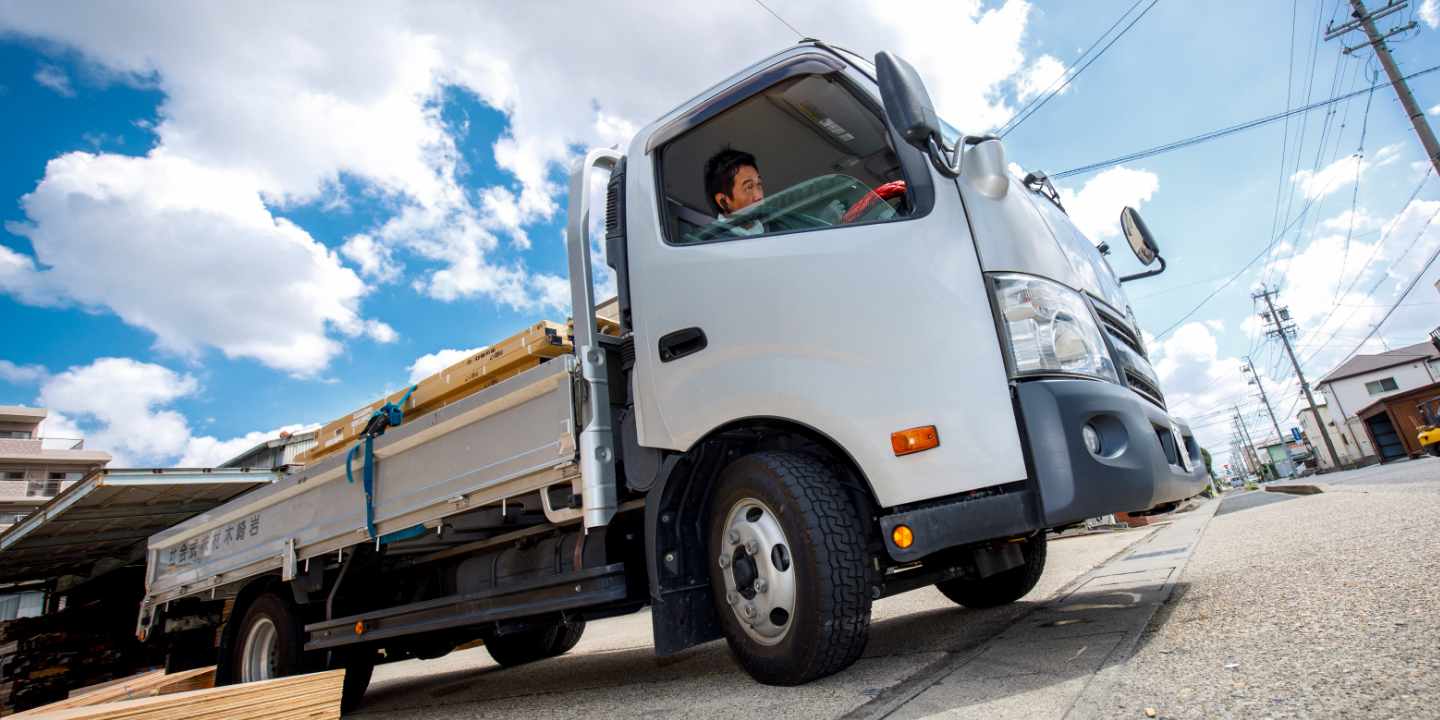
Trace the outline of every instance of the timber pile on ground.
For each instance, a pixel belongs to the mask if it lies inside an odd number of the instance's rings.
[[[27,714],[27,720],[179,720],[183,718],[203,718],[207,720],[328,720],[339,718],[344,669],[251,683],[205,689]]]
[[[72,689],[130,675],[140,668],[153,666],[163,660],[163,655],[138,643],[130,630],[134,625],[134,605],[97,600],[80,607],[74,607],[53,614],[15,620],[6,624],[1,642],[14,645],[13,651],[5,656],[0,671],[0,716],[64,699]]]
[[[13,717],[31,718],[58,711],[153,697],[213,688],[215,679],[215,666],[166,674],[162,669],[112,681],[76,692],[70,698],[17,714]]]
[[[562,324],[542,321],[435,374],[406,387],[321,427],[316,436],[317,445],[296,457],[296,463],[309,465],[349,450],[365,430],[373,415],[388,403],[395,403],[403,412],[403,425],[533,368],[546,361],[573,352],[573,323]],[[598,331],[617,336],[620,328],[615,320],[603,314],[597,318]]]

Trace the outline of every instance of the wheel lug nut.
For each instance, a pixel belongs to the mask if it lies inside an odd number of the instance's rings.
[[[757,613],[756,606],[752,603],[747,603],[743,609],[744,618],[751,619],[755,617]]]
[[[762,593],[768,591],[768,582],[763,578],[759,578],[755,580],[754,586],[755,590]]]
[[[748,540],[745,545],[746,549],[749,554],[754,555],[758,554],[759,547],[758,544],[755,540]]]
[[[729,604],[734,605],[738,604],[739,600],[739,596],[735,591],[731,591],[726,593],[726,599]]]
[[[734,545],[739,544],[740,540],[740,535],[738,530],[731,530],[728,534],[728,539],[730,544]]]
[[[729,567],[730,563],[730,558],[726,555],[722,554],[719,558],[719,564],[721,568],[725,568]]]

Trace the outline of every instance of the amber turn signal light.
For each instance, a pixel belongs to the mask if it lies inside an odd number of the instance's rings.
[[[900,456],[933,448],[939,445],[938,434],[935,426],[925,426],[891,434],[892,447],[896,455]]]
[[[913,533],[910,528],[904,525],[899,525],[892,531],[892,539],[896,546],[902,549],[908,548],[913,544],[914,538]]]

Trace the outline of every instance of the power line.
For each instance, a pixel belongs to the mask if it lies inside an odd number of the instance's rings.
[[[798,31],[795,27],[786,21],[766,5],[760,0],[756,0],[757,4],[758,4],[788,28],[797,34],[803,40],[806,36]]]
[[[1060,93],[1076,77],[1103,54],[1159,1],[1154,0],[1143,11],[1090,60],[1073,73],[1068,70],[1055,80],[1045,90],[1002,126],[997,135],[1002,138],[1017,127],[1047,103],[1052,98]],[[1081,60],[1128,16],[1143,0],[1138,1],[1130,8],[1088,49],[1077,59],[1077,63]],[[1050,88],[1063,77],[1064,83],[1051,93]],[[1035,104],[1038,99],[1039,105]]]
[[[1051,179],[1060,179],[1097,170],[1199,144],[1273,123],[1295,115],[1305,113],[1371,92],[1369,88],[1259,119],[1163,145],[1157,147],[1050,175]],[[1440,70],[1440,65],[1406,76],[1402,79],[1410,79]]]

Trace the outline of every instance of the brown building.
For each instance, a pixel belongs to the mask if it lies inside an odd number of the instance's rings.
[[[1364,423],[1372,444],[1383,463],[1419,456],[1423,451],[1419,443],[1419,428],[1426,424],[1416,405],[1440,398],[1440,381],[1405,392],[1388,396],[1359,410],[1356,414]]]
[[[84,439],[43,437],[43,424],[49,413],[43,408],[0,406],[0,529],[7,527],[30,513],[90,471],[106,466],[112,457],[108,452],[84,449]]]

